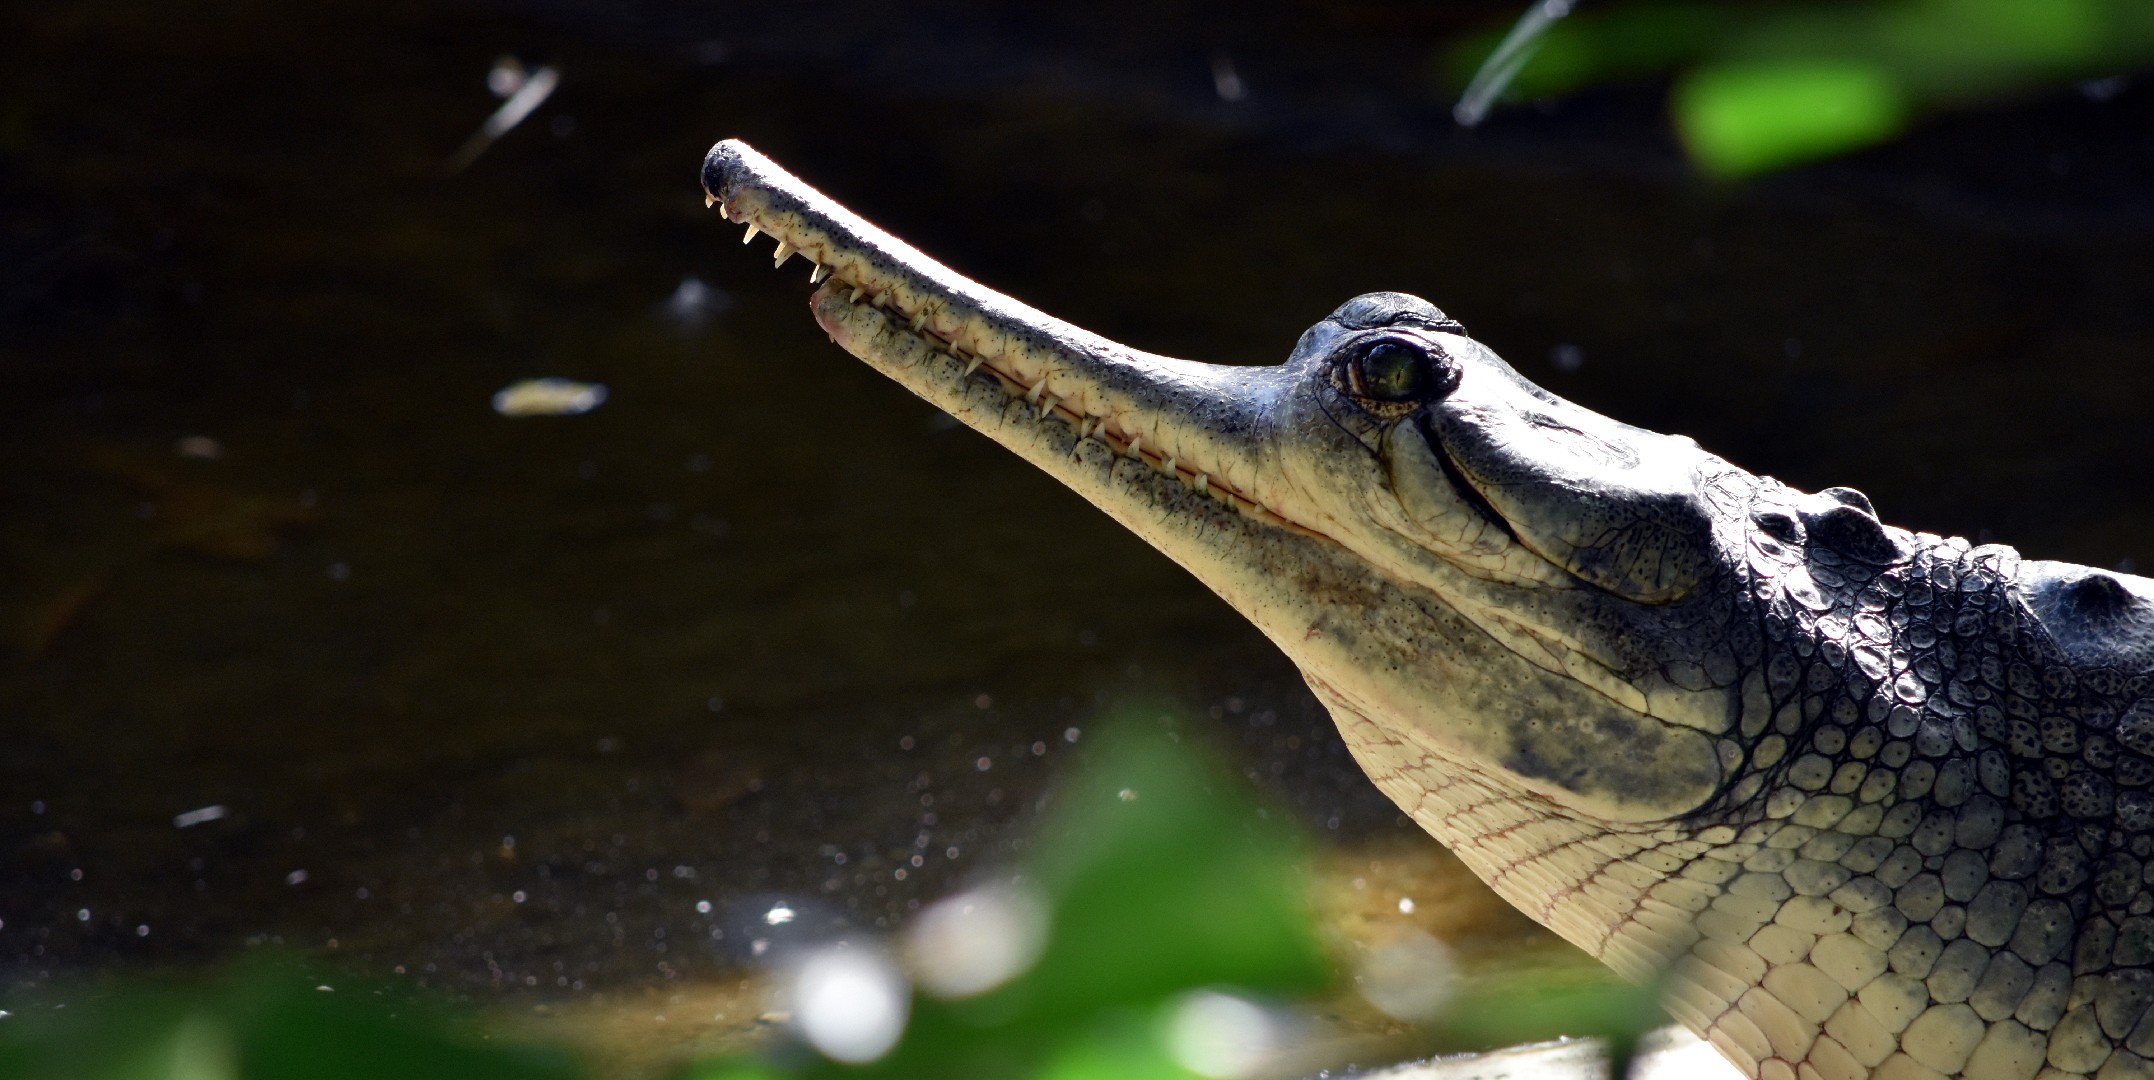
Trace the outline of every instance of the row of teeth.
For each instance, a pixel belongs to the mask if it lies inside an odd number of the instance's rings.
[[[1138,436],[1109,433],[1107,419],[1078,412],[1057,396],[1046,393],[1047,377],[1029,386],[977,353],[967,353],[961,346],[926,327],[926,309],[906,315],[891,299],[889,291],[876,295],[842,278],[836,278],[835,285],[849,288],[848,301],[883,308],[936,350],[965,363],[961,378],[968,378],[982,369],[994,376],[1004,391],[1036,408],[1035,418],[1044,419],[1052,414],[1075,428],[1078,439],[1096,438],[1117,452],[1150,465],[1188,485],[1199,494],[1208,494],[1228,502],[1245,514],[1290,527],[1291,522],[1234,489],[1214,482],[1208,473],[1181,467],[1174,455],[1146,452]],[[831,265],[813,263],[812,257],[801,252],[780,235],[771,234],[777,240],[773,265],[779,268],[796,253],[811,261],[810,285],[818,285],[835,276]],[[745,245],[764,231],[759,224],[735,213],[714,195],[706,194],[706,206],[716,208],[724,220],[746,222]]]

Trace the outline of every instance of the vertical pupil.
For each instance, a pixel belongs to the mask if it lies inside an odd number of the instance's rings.
[[[1415,396],[1423,385],[1423,356],[1418,350],[1396,342],[1382,342],[1370,348],[1361,361],[1362,382],[1368,396],[1382,400],[1402,400]]]

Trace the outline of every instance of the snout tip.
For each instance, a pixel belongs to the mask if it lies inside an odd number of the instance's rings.
[[[706,194],[713,199],[730,201],[742,183],[753,176],[759,164],[769,164],[766,158],[739,139],[727,139],[714,144],[703,160],[701,168],[701,183]]]

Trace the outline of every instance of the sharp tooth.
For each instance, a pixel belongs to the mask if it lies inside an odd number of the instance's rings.
[[[863,293],[862,289],[858,287],[851,288],[849,299],[849,303],[857,304],[861,300]]]
[[[716,205],[718,201],[715,196],[707,192],[705,205],[707,209]],[[724,212],[723,208],[720,208],[721,216],[723,216]]]
[[[920,331],[926,320],[926,312],[924,308],[914,314],[909,324],[909,328],[915,332]]]
[[[984,357],[975,354],[966,365],[963,372],[963,376],[969,376],[983,364]]]
[[[1198,473],[1194,481],[1194,488],[1199,495],[1208,494],[1209,488],[1209,481],[1208,474],[1202,473]]]
[[[780,240],[774,252],[774,267],[781,266],[789,257],[795,253],[795,249],[787,242]]]
[[[1088,437],[1091,421],[1090,417],[1079,417],[1075,426],[1078,440],[1082,440]]]
[[[1171,476],[1176,475],[1176,460],[1173,456],[1169,456],[1163,459],[1161,467],[1163,471]]]
[[[1024,396],[1024,399],[1028,405],[1037,403],[1048,381],[1043,377],[1039,382],[1032,386]]]
[[[1040,404],[1038,415],[1040,417],[1044,417],[1053,410],[1059,399],[1052,395],[1047,395]]]
[[[1128,448],[1128,453],[1131,458],[1141,458],[1141,436],[1132,435],[1129,441]]]
[[[747,227],[743,240],[744,245],[750,243],[758,234],[760,230],[758,225],[754,222],[750,222]]]
[[[818,265],[811,270],[810,284],[818,284],[824,279],[830,276],[832,272],[831,267]]]

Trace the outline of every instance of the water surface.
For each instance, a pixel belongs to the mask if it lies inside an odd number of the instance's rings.
[[[1137,346],[1210,360],[1270,364],[1341,299],[1383,287],[1430,296],[1545,386],[1624,420],[1675,432],[1802,487],[1861,486],[1897,524],[2012,541],[2032,556],[2154,566],[2154,304],[2145,88],[1936,122],[1904,146],[1739,189],[1694,180],[1666,144],[1649,91],[1613,93],[1460,137],[1413,70],[1356,66],[1431,49],[1340,9],[1281,8],[1264,33],[1220,44],[1180,21],[1120,52],[1007,21],[969,22],[931,62],[874,36],[843,38],[841,65],[769,16],[625,24],[578,9],[336,5],[187,12],[119,5],[10,16],[0,73],[0,559],[0,716],[0,979],[15,990],[84,972],[208,964],[269,944],[530,1015],[632,1062],[757,1026],[742,927],[778,898],[800,906],[800,934],[891,925],[1008,852],[1103,708],[1134,700],[1213,744],[1323,841],[1321,910],[1351,938],[1409,921],[1450,937],[1478,964],[1578,962],[1480,887],[1365,783],[1292,668],[1218,600],[1103,516],[832,348],[806,317],[804,265],[777,272],[702,206],[695,168],[711,141],[736,134],[947,262],[1045,309]],[[504,51],[559,66],[562,90],[458,175],[442,165],[495,105],[483,76]],[[581,417],[501,418],[490,395],[534,375],[605,383],[608,402]],[[1241,104],[1215,96],[1222,48],[1250,87]]]

